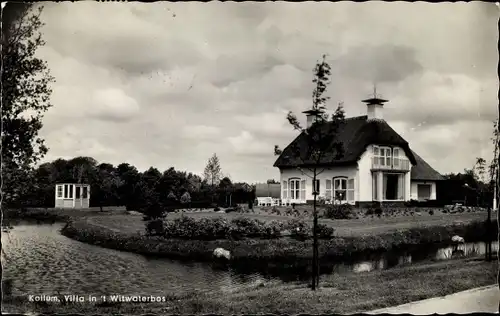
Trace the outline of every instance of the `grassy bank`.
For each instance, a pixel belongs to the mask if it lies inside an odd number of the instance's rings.
[[[284,237],[273,239],[253,239],[231,240],[226,239],[214,240],[188,240],[170,239],[158,237],[148,237],[138,233],[125,233],[92,223],[88,218],[69,222],[62,230],[62,235],[84,242],[118,250],[127,251],[148,255],[167,257],[175,259],[195,259],[199,261],[211,260],[213,249],[220,247],[231,251],[233,263],[253,261],[260,262],[284,262],[308,260],[312,257],[312,240],[299,241],[288,237]],[[466,241],[479,241],[486,240],[487,236],[484,222],[473,222],[469,224],[415,228],[369,236],[345,237],[337,236],[320,242],[319,250],[321,258],[328,258],[351,257],[357,254],[372,251],[385,251],[397,248],[406,248],[411,246],[442,245],[450,244],[452,235],[459,235],[464,237]],[[497,232],[496,221],[493,221],[490,237],[496,240]]]
[[[10,225],[22,221],[42,223],[67,222],[71,219],[83,217],[116,214],[123,214],[126,212],[122,210],[113,210],[112,208],[108,208],[104,211],[100,211],[100,208],[80,209],[69,209],[47,208],[26,208],[24,209],[7,209],[3,210],[3,225]]]
[[[305,285],[295,284],[269,284],[230,293],[194,294],[167,296],[165,303],[121,303],[108,305],[88,303],[62,305],[58,303],[28,303],[25,298],[4,298],[2,310],[9,312],[61,313],[98,314],[116,313],[130,315],[148,313],[189,314],[204,314],[208,313],[227,314],[244,314],[267,313],[292,314],[305,313],[311,314],[330,313],[354,313],[392,306],[432,297],[441,296],[477,287],[496,284],[497,262],[488,262],[462,259],[396,268],[389,270],[366,273],[328,276],[321,279],[321,288],[315,292],[310,291]]]

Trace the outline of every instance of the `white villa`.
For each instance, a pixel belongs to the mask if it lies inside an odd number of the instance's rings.
[[[64,183],[56,184],[55,191],[55,208],[75,208],[80,209],[89,208],[90,194],[90,185],[86,184]]]
[[[379,202],[403,202],[411,200],[436,200],[436,182],[444,178],[410,148],[409,144],[383,120],[383,105],[386,101],[375,97],[362,102],[367,103],[367,115],[358,117],[346,118],[345,123],[338,132],[337,140],[343,143],[343,155],[339,158],[336,154],[336,150],[333,145],[321,161],[320,173],[315,186],[319,193],[318,197],[326,198],[327,202],[357,204]],[[281,198],[283,204],[295,203],[302,204],[313,200],[313,182],[304,159],[297,157],[307,150],[306,136],[302,133],[290,144],[283,151],[273,166],[280,168]],[[307,129],[312,125],[317,114],[312,111],[306,111],[307,121]],[[324,128],[329,128],[327,123]]]

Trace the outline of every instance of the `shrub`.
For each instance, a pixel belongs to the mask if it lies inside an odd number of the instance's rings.
[[[204,218],[199,221],[187,216],[183,216],[172,221],[167,221],[165,225],[165,237],[169,238],[192,239],[211,240],[218,239],[222,239],[226,237],[230,227],[228,222],[222,218]]]
[[[160,236],[164,234],[164,227],[163,220],[161,219],[155,219],[148,221],[146,225],[146,234],[149,236]]]
[[[290,230],[292,238],[300,240],[305,240],[312,236],[311,228],[303,221],[296,219],[290,219],[285,225],[286,229]]]
[[[191,201],[191,197],[188,191],[187,191],[181,196],[180,200],[180,203],[185,204],[190,203]]]
[[[428,211],[429,215],[434,215],[434,211],[432,210],[430,210]]]
[[[264,229],[262,237],[268,239],[272,239],[281,237],[281,230],[282,232],[285,228],[285,224],[283,222],[277,221],[270,221],[272,222],[268,222],[264,225]]]
[[[231,220],[231,227],[230,232],[236,236],[233,237],[259,237],[264,235],[265,229],[265,223],[257,219],[251,219],[242,217]]]
[[[185,216],[165,223],[164,236],[170,238],[205,240],[228,239],[238,240],[246,238],[258,238],[271,239],[281,237],[281,231],[286,228],[286,224],[276,221],[266,223],[257,219],[251,219],[243,217],[237,218],[229,222],[221,217],[217,218],[205,218],[198,220]]]
[[[380,217],[382,215],[383,211],[380,207],[377,207],[374,211],[375,214]]]
[[[352,205],[348,204],[341,204],[339,205],[329,205],[327,206],[324,214],[326,218],[333,219],[350,219],[354,217],[354,214]]]
[[[216,212],[220,210],[221,209],[217,206],[214,207],[214,212]]]
[[[332,238],[334,233],[334,229],[333,228],[323,224],[318,224],[318,237],[323,239],[327,239]]]
[[[371,215],[375,214],[374,213],[374,210],[371,208],[367,209],[367,210],[365,214],[366,216]]]

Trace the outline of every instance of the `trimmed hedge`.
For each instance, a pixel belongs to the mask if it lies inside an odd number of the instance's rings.
[[[229,221],[222,217],[196,219],[187,216],[183,216],[172,220],[167,220],[157,219],[146,222],[146,234],[149,236],[161,236],[165,238],[173,238],[187,240],[217,240],[222,239],[239,240],[248,238],[267,239],[276,239],[288,235],[293,238],[299,240],[306,240],[312,237],[312,228],[305,221],[301,220],[293,219],[286,222],[274,221],[266,222],[256,219],[241,217]],[[318,237],[324,239],[333,237],[334,229],[322,224],[318,224]]]

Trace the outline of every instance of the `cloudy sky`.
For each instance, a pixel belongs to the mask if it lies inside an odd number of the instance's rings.
[[[39,56],[46,60],[57,82],[53,85],[52,108],[46,113],[42,133],[50,149],[46,160],[84,155],[115,164],[127,162],[143,170],[151,166],[164,170],[172,166],[177,169],[201,173],[209,157],[215,152],[220,158],[222,169],[235,181],[256,182],[280,176],[274,167],[273,145],[286,146],[297,134],[284,119],[287,111],[301,112],[311,106],[312,70],[317,60],[326,53],[333,70],[328,94],[331,98],[329,107],[332,111],[343,100],[347,116],[364,115],[367,107],[360,100],[368,97],[375,81],[379,93],[388,100],[384,112],[385,118],[410,144],[413,149],[441,173],[458,172],[473,165],[476,155],[490,158],[492,122],[496,117],[498,104],[497,47],[499,9],[492,3],[357,3],[351,2],[327,3],[167,3],[47,3],[42,16],[45,25],[42,30],[47,45],[39,50]]]

